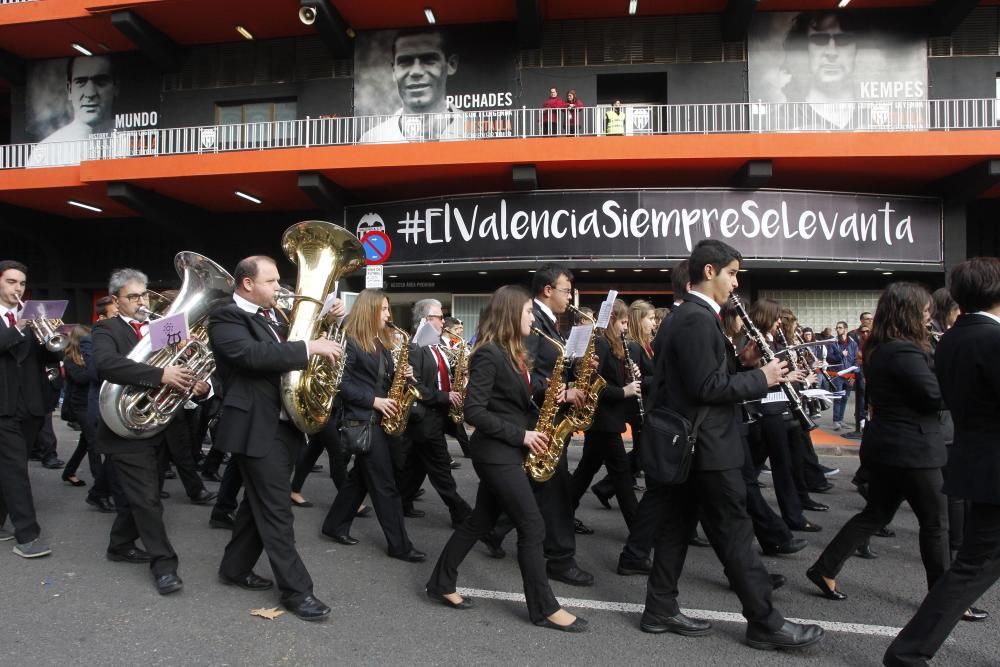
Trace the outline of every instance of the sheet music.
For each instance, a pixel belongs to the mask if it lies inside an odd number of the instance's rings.
[[[24,309],[18,314],[18,318],[27,320],[38,319],[61,319],[63,316],[68,305],[68,300],[31,300],[24,303]]]
[[[566,353],[567,357],[572,359],[581,357],[585,354],[594,325],[590,323],[573,326],[566,344]]]
[[[604,329],[608,326],[614,302],[617,298],[618,292],[617,290],[610,290],[606,299],[602,304],[601,304],[595,327]]]
[[[331,310],[337,297],[338,291],[339,281],[336,281],[330,294],[328,295],[320,312],[319,317],[321,319]]]

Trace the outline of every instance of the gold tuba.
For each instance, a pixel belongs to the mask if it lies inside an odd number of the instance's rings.
[[[128,355],[129,360],[161,368],[176,365],[184,365],[191,369],[199,381],[205,380],[215,371],[215,362],[208,343],[207,318],[212,311],[231,302],[234,285],[232,276],[213,261],[197,253],[182,251],[176,255],[174,264],[182,284],[177,296],[162,317],[185,313],[190,331],[190,339],[155,352],[151,351],[151,336],[143,337]],[[106,381],[101,384],[99,395],[99,407],[101,416],[109,428],[119,436],[131,439],[150,438],[164,429],[192,395],[193,390],[181,391],[165,385],[153,389],[115,384]]]
[[[283,234],[282,245],[286,255],[298,268],[296,292],[288,297],[293,303],[289,320],[288,341],[309,341],[322,337],[334,339],[344,344],[344,335],[339,326],[319,316],[326,298],[339,278],[365,266],[365,253],[357,237],[342,227],[324,221],[310,220],[291,225]],[[281,378],[281,400],[286,413],[297,428],[307,434],[320,431],[329,420],[347,356],[345,351],[335,364],[318,355],[311,356],[305,369],[284,373]]]
[[[565,346],[556,340],[546,335],[537,328],[533,327],[532,331],[557,348],[558,354],[546,390],[544,398],[534,430],[546,434],[549,440],[545,454],[537,455],[529,451],[525,458],[523,465],[525,470],[534,481],[541,482],[547,481],[553,476],[561,458],[567,441],[575,429],[572,421],[567,418],[556,421],[560,408],[558,398],[563,386],[563,377],[565,366]]]
[[[382,417],[382,428],[388,435],[397,436],[405,432],[413,402],[422,398],[420,392],[404,376],[406,367],[409,363],[409,346],[410,336],[403,330],[395,326],[392,322],[388,322],[388,326],[395,330],[400,337],[400,346],[394,350],[394,372],[391,385],[386,398],[396,401],[398,411],[394,417]]]

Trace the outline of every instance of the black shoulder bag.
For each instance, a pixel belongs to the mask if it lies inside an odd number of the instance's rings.
[[[693,426],[688,419],[670,408],[658,407],[646,414],[643,426],[643,445],[640,449],[641,465],[646,477],[651,483],[663,485],[676,485],[684,483],[688,477],[693,459],[700,426],[708,411],[708,406],[703,406],[699,409]]]
[[[341,443],[346,453],[351,454],[365,455],[371,450],[371,432],[375,425],[377,411],[372,407],[372,412],[368,420],[342,420],[340,428]],[[385,358],[382,350],[378,348],[379,360],[379,365],[376,382],[380,382],[385,372]]]

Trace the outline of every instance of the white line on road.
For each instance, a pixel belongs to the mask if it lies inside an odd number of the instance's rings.
[[[829,631],[874,636],[895,637],[902,628],[895,627],[805,619],[786,619],[800,623],[817,624]],[[559,601],[566,607],[571,607],[631,613],[642,613],[645,607],[639,604],[585,599],[567,598],[560,596]],[[525,602],[524,594],[471,588],[459,587],[456,592],[464,596],[511,601]],[[682,609],[684,614],[701,619],[715,621],[745,623],[745,619],[741,614],[709,610],[689,609]]]

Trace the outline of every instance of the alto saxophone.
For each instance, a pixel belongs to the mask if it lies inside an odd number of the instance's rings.
[[[546,451],[541,455],[529,451],[524,460],[523,468],[534,481],[541,482],[549,480],[553,475],[561,459],[566,442],[575,429],[573,423],[568,418],[564,418],[557,423],[559,408],[559,397],[563,384],[562,380],[565,368],[565,347],[533,326],[532,331],[556,347],[558,354],[546,390],[545,395],[534,430],[544,434],[549,438]]]
[[[399,436],[405,431],[411,409],[415,401],[422,398],[416,387],[409,383],[405,375],[406,369],[409,364],[409,346],[410,336],[403,330],[395,326],[392,322],[387,322],[389,326],[399,334],[401,341],[393,356],[394,360],[394,372],[387,398],[396,402],[397,411],[394,417],[385,416],[382,420],[382,428],[388,435]]]
[[[577,363],[574,387],[585,395],[584,404],[580,407],[572,407],[568,415],[579,431],[586,431],[592,426],[599,398],[606,386],[606,380],[597,373],[593,367],[591,362],[595,354],[596,327],[596,320],[571,304],[569,308],[595,325],[591,333],[586,350],[582,358]]]
[[[468,376],[468,345],[460,338],[447,329],[443,329],[454,339],[457,344],[456,348],[446,348],[453,373],[452,390],[460,395],[460,400],[457,406],[453,405],[449,408],[449,417],[456,425],[464,422],[464,402],[467,390]]]

